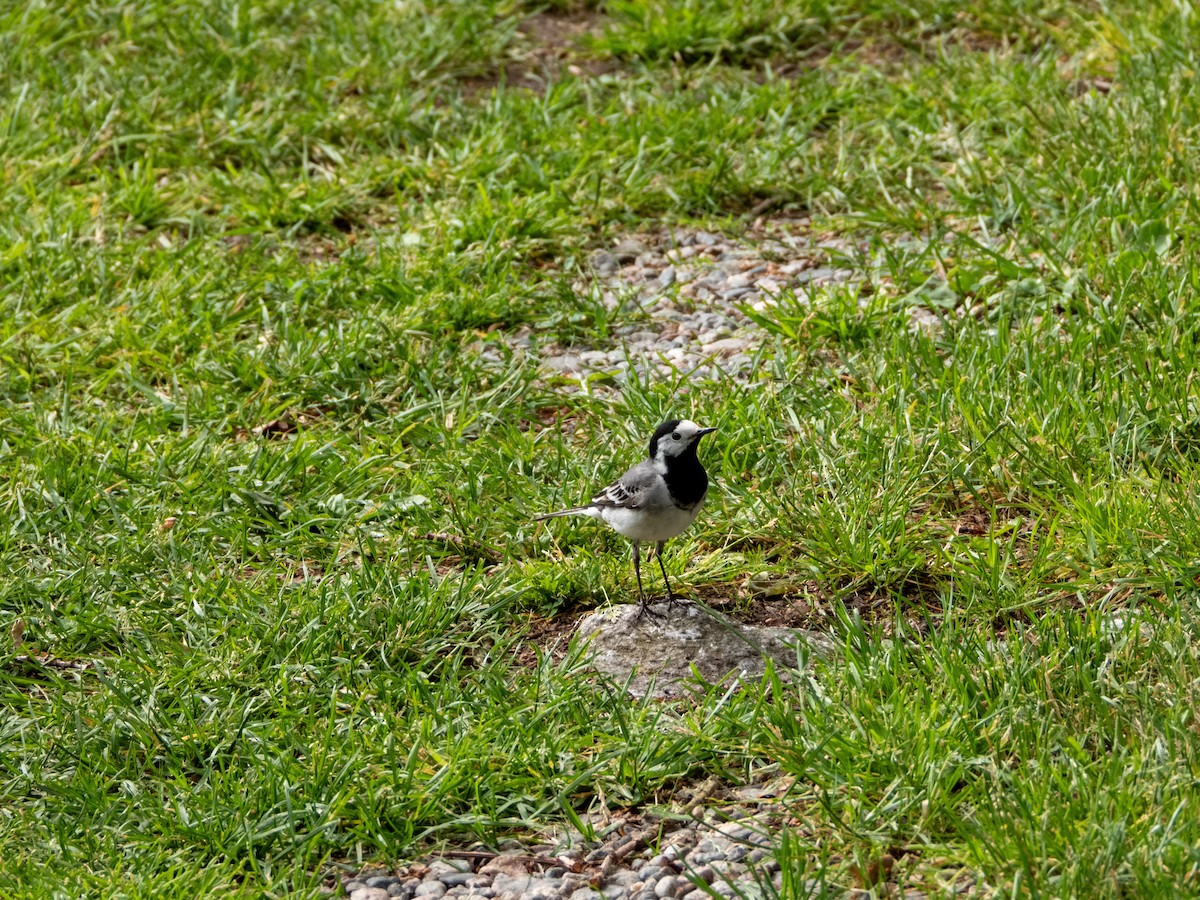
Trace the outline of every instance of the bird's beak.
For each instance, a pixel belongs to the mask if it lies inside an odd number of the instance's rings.
[[[718,429],[715,427],[711,427],[709,428],[703,428],[698,430],[695,435],[694,440],[698,441],[701,437],[714,432]]]

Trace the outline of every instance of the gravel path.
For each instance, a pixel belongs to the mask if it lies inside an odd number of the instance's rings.
[[[634,373],[640,376],[690,370],[693,378],[728,377],[745,381],[753,375],[756,354],[767,337],[746,312],[766,311],[780,302],[807,303],[814,293],[853,281],[856,273],[833,263],[856,249],[851,241],[838,239],[812,240],[811,235],[786,233],[746,246],[731,238],[702,231],[665,233],[626,239],[590,255],[590,272],[573,283],[575,294],[602,304],[609,314],[610,331],[602,345],[544,343],[537,329],[526,325],[498,338],[516,353],[536,353],[547,375],[559,375],[573,381],[604,372],[621,385]],[[476,344],[479,354],[501,365],[505,356],[492,339]],[[580,388],[565,384],[566,392]]]
[[[772,853],[783,814],[777,801],[764,808],[756,810],[740,807],[716,809],[695,808],[691,817],[683,815],[664,817],[645,813],[596,826],[596,840],[585,840],[577,833],[564,835],[557,842],[523,846],[510,842],[500,854],[480,848],[426,857],[398,874],[361,873],[345,880],[343,886],[350,900],[387,900],[391,898],[493,898],[497,900],[699,900],[712,896],[756,898],[777,896],[781,886],[781,871]],[[774,801],[776,789],[757,785],[740,791]]]

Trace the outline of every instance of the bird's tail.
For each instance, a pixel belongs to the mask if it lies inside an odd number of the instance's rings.
[[[553,512],[533,517],[533,521],[537,522],[549,519],[573,515],[588,515],[592,506],[582,506]]]

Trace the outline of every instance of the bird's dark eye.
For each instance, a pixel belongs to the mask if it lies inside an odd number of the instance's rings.
[[[678,432],[674,432],[672,435],[672,440],[677,441],[681,440],[681,436]]]

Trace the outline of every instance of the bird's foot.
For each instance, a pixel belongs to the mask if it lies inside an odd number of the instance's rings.
[[[687,597],[670,592],[666,595],[665,600],[667,604],[668,610],[673,609],[677,601],[682,602],[689,602]]]
[[[634,621],[640,621],[644,615],[652,619],[660,619],[664,617],[664,613],[654,611],[643,595],[639,602],[639,609]]]

